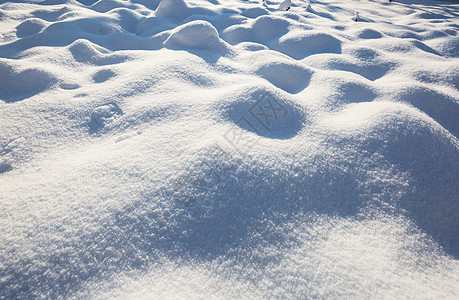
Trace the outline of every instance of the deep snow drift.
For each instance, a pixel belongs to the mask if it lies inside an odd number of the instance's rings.
[[[288,11],[279,9],[282,1],[202,0],[33,0],[0,4],[0,298],[242,298],[453,298],[459,294],[459,6],[452,1],[415,0],[377,1],[357,0],[293,1]],[[358,10],[359,21],[352,21]]]

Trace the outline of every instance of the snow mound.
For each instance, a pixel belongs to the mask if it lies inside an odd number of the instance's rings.
[[[341,43],[338,39],[327,33],[313,32],[308,31],[296,33],[292,31],[280,38],[276,49],[296,59],[302,59],[313,54],[326,53],[341,53]]]
[[[126,56],[108,53],[107,50],[84,39],[79,39],[74,42],[67,47],[73,57],[75,61],[83,63],[92,64],[100,66],[105,65],[119,64],[128,59],[128,57]]]
[[[233,123],[244,130],[251,132],[263,137],[278,139],[289,139],[294,137],[302,129],[305,118],[305,113],[286,96],[263,89],[251,88],[242,91],[234,96],[234,100],[227,100],[229,106],[225,109],[225,113]]]
[[[167,48],[174,49],[200,49],[218,51],[226,48],[224,43],[219,39],[219,35],[216,29],[209,22],[203,21],[191,21],[174,29],[164,43]]]
[[[429,42],[429,45],[434,49],[443,55],[447,57],[455,57],[459,56],[459,43],[457,39],[445,38],[439,38]]]
[[[424,230],[443,243],[447,249],[451,249],[459,241],[457,237],[459,233],[458,229],[459,205],[456,196],[459,177],[454,171],[459,165],[456,161],[459,157],[457,150],[457,142],[452,140],[440,125],[419,111],[407,106],[388,102],[381,102],[377,104],[369,103],[355,104],[346,108],[329,119],[324,123],[324,127],[329,126],[340,130],[350,139],[351,143],[364,143],[367,149],[377,152],[387,158],[390,163],[400,166],[402,170],[411,170],[412,180],[424,187],[422,191],[414,191],[412,197],[405,197],[400,201],[400,205],[416,222]],[[435,186],[449,191],[441,197],[436,196],[429,190]],[[424,145],[419,148],[413,148],[413,145]],[[448,165],[455,166],[449,169]]]
[[[7,102],[12,102],[26,99],[34,95],[42,92],[49,88],[59,80],[50,72],[46,70],[38,68],[30,68],[22,69],[16,67],[17,63],[6,59],[0,59],[0,75],[2,79],[0,82],[0,99]]]
[[[451,133],[457,137],[459,137],[459,132],[455,122],[457,122],[456,117],[459,113],[459,104],[455,98],[449,95],[428,87],[421,85],[411,85],[407,86],[398,87],[399,94],[397,92],[396,100],[408,103],[422,111],[431,117]]]
[[[225,29],[222,33],[222,38],[229,43],[233,45],[243,42],[255,42],[263,44],[268,44],[272,41],[287,33],[290,25],[289,21],[283,18],[266,15],[258,17],[253,21],[250,21],[245,24],[231,26]]]
[[[132,4],[131,5],[125,2],[126,1],[112,0],[99,0],[92,5],[92,9],[93,9],[98,12],[104,13],[110,11],[111,11],[117,8],[128,8],[133,10],[137,8],[137,6]]]
[[[16,27],[17,31],[17,35],[20,39],[21,38],[32,35],[38,33],[44,28],[46,27],[46,23],[40,19],[35,18],[31,18],[31,19],[26,20]]]
[[[378,39],[383,37],[382,33],[376,30],[369,28],[365,28],[361,30],[360,30],[356,33],[356,37],[363,39]]]
[[[116,76],[116,72],[110,69],[103,69],[98,71],[94,74],[92,76],[93,81],[97,83],[102,83]]]
[[[255,74],[267,80],[275,86],[289,93],[295,94],[300,92],[305,89],[308,85],[312,74],[311,70],[300,64],[286,59],[282,57],[270,55],[270,53],[259,52],[251,55],[245,60],[253,65]]]
[[[183,0],[162,0],[159,5],[154,14],[158,17],[166,17],[170,18],[183,19],[189,16],[189,8],[185,1]]]

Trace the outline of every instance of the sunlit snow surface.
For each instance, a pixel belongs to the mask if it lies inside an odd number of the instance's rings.
[[[413,298],[453,298],[459,295],[459,6],[455,1],[412,0],[378,1],[359,0],[295,1],[287,12],[279,10],[280,1],[184,0],[32,0],[5,2],[0,7],[0,298],[156,298],[256,299],[275,298]],[[357,10],[360,20],[352,21]]]

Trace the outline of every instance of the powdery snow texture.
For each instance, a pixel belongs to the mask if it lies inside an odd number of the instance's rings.
[[[176,0],[30,0],[1,2],[0,11],[0,298],[89,298],[236,298],[255,299],[278,298],[387,298],[436,299],[455,298],[459,293],[459,50],[458,4],[451,1],[416,0],[376,1],[352,0],[308,1]],[[359,21],[351,20],[358,10]]]

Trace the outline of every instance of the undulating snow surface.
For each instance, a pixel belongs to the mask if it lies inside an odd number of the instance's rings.
[[[455,1],[413,0],[335,0],[293,1],[287,12],[282,0],[99,0],[1,1],[0,14],[0,298],[193,298],[250,299],[281,298],[412,298],[454,298],[459,296],[459,6]]]

